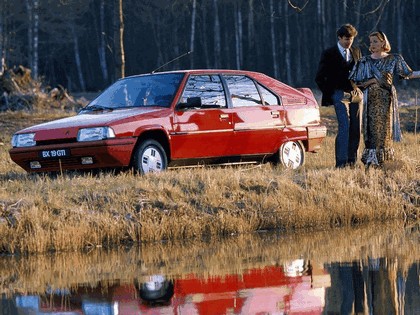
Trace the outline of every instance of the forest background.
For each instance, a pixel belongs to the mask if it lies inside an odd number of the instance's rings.
[[[34,79],[41,79],[50,86],[62,85],[71,92],[100,91],[116,79],[129,75],[150,72],[179,56],[183,56],[159,70],[172,70],[188,68],[222,68],[251,70],[263,72],[291,85],[315,88],[314,77],[322,50],[336,43],[336,29],[343,23],[352,23],[359,31],[354,44],[359,46],[364,54],[368,54],[369,32],[379,29],[388,35],[393,52],[401,53],[413,70],[420,70],[420,34],[419,30],[420,10],[420,1],[414,0],[184,0],[0,0],[0,75],[8,69],[21,65],[31,69]]]

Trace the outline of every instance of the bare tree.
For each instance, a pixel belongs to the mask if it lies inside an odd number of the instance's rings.
[[[74,48],[75,61],[79,78],[79,82],[81,90],[81,91],[85,91],[86,90],[86,86],[83,73],[81,64],[81,60],[79,46],[79,41],[75,30],[74,23],[71,28],[72,31]]]
[[[254,56],[256,55],[255,38],[255,32],[254,11],[254,0],[248,0],[248,11],[247,32],[247,50],[248,54],[252,54]],[[250,63],[248,59],[248,64]]]
[[[26,0],[26,5],[28,20],[28,57],[29,65],[32,70],[33,77],[36,78],[38,77],[38,61],[39,63],[38,54],[39,32],[39,14],[38,12],[39,8],[39,4],[38,0]]]
[[[213,0],[213,5],[214,19],[213,17],[214,23],[214,65],[216,68],[220,68],[221,48],[221,44],[220,27],[221,29],[220,23],[218,5],[218,0]]]
[[[72,57],[75,64],[74,70],[75,70],[77,79],[73,79],[72,81],[78,82],[78,89],[83,91],[86,90],[85,73],[82,62],[89,63],[82,59],[79,41],[85,31],[83,25],[79,23],[80,16],[84,14],[88,9],[91,0],[68,0],[64,2],[52,0],[43,0],[42,15],[42,22],[40,27],[43,32],[48,32],[51,38],[57,43],[62,43],[64,46],[70,44],[72,49],[67,50],[73,52]]]
[[[279,77],[279,70],[277,54],[276,40],[275,33],[275,20],[274,16],[275,14],[273,0],[270,0],[270,26],[271,44],[272,56],[274,73],[274,77],[277,78]]]
[[[192,11],[191,26],[190,45],[190,50],[191,52],[194,51],[195,43],[195,36],[196,18],[196,0],[193,0],[192,5]],[[194,55],[191,55],[190,62],[190,66],[192,70],[194,67]]]
[[[125,77],[125,62],[124,39],[124,29],[123,6],[123,0],[115,0],[114,3],[114,47],[115,69],[115,79]]]
[[[321,48],[324,49],[325,47],[326,40],[327,38],[326,31],[325,10],[325,5],[324,0],[317,0],[317,12],[319,23],[320,30],[319,34],[320,36],[320,40]]]
[[[209,57],[210,51],[208,43],[208,36],[201,36],[201,41],[200,41],[203,47],[204,55],[204,63],[207,68],[210,68],[210,59]],[[207,14],[208,12],[206,4],[202,4],[201,7],[202,17],[200,25],[201,27],[200,33],[203,34],[207,34],[209,33],[207,29],[208,22],[207,19]]]
[[[103,78],[105,82],[108,82],[108,72],[106,58],[106,48],[105,33],[106,35],[105,28],[105,0],[101,0],[99,6],[99,37],[100,39],[99,44],[98,51],[100,66]]]
[[[292,49],[291,44],[290,33],[289,20],[289,16],[287,4],[285,1],[284,8],[284,15],[285,35],[285,53],[286,73],[286,79],[289,84],[292,84],[292,70],[291,61],[292,63],[291,52]]]
[[[239,69],[241,68],[243,60],[242,59],[243,54],[242,49],[243,30],[242,29],[242,16],[240,3],[236,2],[234,4],[235,9],[234,12],[235,34],[235,49],[236,53],[235,56],[236,56],[235,60],[236,68]]]
[[[3,1],[0,5],[0,74],[1,76],[4,72],[5,68],[5,39],[4,21],[5,15],[5,4]]]

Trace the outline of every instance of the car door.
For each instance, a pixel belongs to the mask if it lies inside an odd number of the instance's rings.
[[[219,75],[191,75],[188,79],[181,97],[179,103],[187,103],[187,99],[199,98],[201,104],[194,107],[181,108],[179,105],[175,110],[173,125],[173,132],[171,136],[171,159],[200,158],[227,156],[232,155],[231,144],[233,135],[232,114],[232,110],[228,109],[226,100],[225,91]]]
[[[267,154],[275,152],[279,147],[281,139],[283,136],[282,131],[285,126],[285,111],[279,99],[276,95],[260,84],[246,76],[240,75],[224,75],[223,77],[228,87],[228,96],[231,101],[233,109],[233,122],[234,136],[232,152],[236,155],[244,155]]]

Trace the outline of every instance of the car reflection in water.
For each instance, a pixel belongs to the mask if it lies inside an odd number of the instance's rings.
[[[99,284],[95,287],[83,285],[67,290],[54,291],[46,292],[45,296],[19,296],[15,298],[16,306],[20,314],[131,314],[271,314],[280,312],[287,313],[321,314],[324,308],[326,287],[330,285],[330,279],[325,270],[315,268],[306,261],[300,259],[281,266],[273,266],[251,269],[241,274],[231,274],[203,279],[192,274],[185,276],[181,279],[168,279],[163,275],[152,275],[134,279],[133,284],[113,284],[103,285]]]
[[[108,314],[113,315],[120,314],[188,314],[316,314],[419,314],[420,304],[419,267],[416,263],[399,268],[397,260],[384,258],[369,259],[360,261],[320,264],[302,259],[298,259],[278,265],[249,269],[240,274],[229,274],[204,278],[193,273],[168,279],[164,274],[142,275],[129,284],[119,281],[100,281],[96,285],[88,284],[73,285],[70,289],[53,290],[48,288],[44,295],[36,295],[16,296],[12,299],[1,298],[0,314]]]

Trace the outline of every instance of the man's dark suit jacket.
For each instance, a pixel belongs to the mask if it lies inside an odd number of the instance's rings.
[[[350,50],[352,57],[352,62],[347,63],[344,59],[336,43],[336,45],[323,51],[320,60],[315,80],[322,93],[322,105],[325,106],[333,105],[332,96],[334,90],[342,90],[346,92],[353,90],[352,86],[348,78],[349,74],[355,63],[362,57],[360,49],[356,47],[351,47]]]

